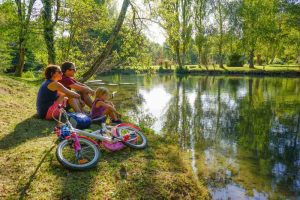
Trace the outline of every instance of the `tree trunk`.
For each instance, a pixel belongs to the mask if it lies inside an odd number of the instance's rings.
[[[224,68],[223,63],[223,22],[221,4],[220,0],[218,2],[219,21],[219,30],[220,34],[219,49],[219,67],[223,69]]]
[[[29,26],[30,19],[33,7],[34,4],[36,0],[31,0],[28,2],[28,6],[26,10],[25,6],[26,8],[26,4],[21,2],[20,0],[16,0],[15,2],[17,7],[17,12],[20,26],[19,39],[19,56],[18,63],[16,67],[15,75],[17,76],[21,76],[23,72],[24,67],[25,55],[25,48],[27,37]]]
[[[43,6],[43,13],[42,11],[44,30],[44,37],[47,48],[48,58],[48,64],[54,64],[56,63],[56,59],[54,41],[54,27],[58,19],[58,16],[60,8],[60,0],[56,0],[56,8],[54,22],[52,19],[52,9],[54,6],[54,4],[52,0],[42,0]]]
[[[176,56],[177,62],[179,67],[183,67],[182,66],[180,55],[180,48],[179,44],[180,46],[179,41],[176,41],[176,48],[175,46],[176,50]]]
[[[198,62],[200,67],[201,67],[202,61],[202,57],[201,54],[202,56],[201,50],[201,46],[199,45],[197,45],[198,51]]]
[[[185,67],[185,63],[186,51],[185,53],[186,49],[185,45],[183,45],[182,56],[181,62],[183,63],[181,63],[183,67],[184,65]]]
[[[24,42],[20,42],[19,53],[19,57],[18,62],[16,68],[15,75],[21,77],[22,75],[23,69],[24,69],[25,53],[25,49],[23,43]]]
[[[259,66],[262,65],[261,58],[261,54],[257,54],[257,63]]]
[[[44,37],[47,48],[48,58],[48,64],[55,64],[56,62],[55,48],[54,43],[54,27],[49,27],[44,29]]]
[[[249,57],[249,68],[254,69],[254,50],[253,48],[250,52]]]
[[[111,54],[112,47],[116,39],[123,24],[126,14],[130,1],[128,0],[124,0],[122,6],[120,13],[115,26],[109,39],[104,49],[100,55],[96,58],[93,64],[88,71],[85,72],[80,80],[80,81],[84,82],[93,76],[102,65],[107,57]]]
[[[220,36],[219,51],[219,67],[223,69],[224,69],[223,62],[223,36],[222,31]]]
[[[223,63],[223,51],[222,53],[223,47],[223,35],[221,31],[220,37],[219,50],[219,67],[223,69],[224,68]]]
[[[299,51],[296,61],[297,64],[300,64],[300,51]]]
[[[275,57],[276,56],[272,56],[270,62],[270,64],[273,64]]]
[[[219,67],[223,69],[224,68],[223,61],[223,56],[221,52],[219,55],[219,60],[220,58],[219,63]]]

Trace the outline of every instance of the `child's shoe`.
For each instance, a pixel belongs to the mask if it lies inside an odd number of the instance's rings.
[[[114,124],[119,124],[123,122],[119,119],[117,120],[111,120],[111,123]]]

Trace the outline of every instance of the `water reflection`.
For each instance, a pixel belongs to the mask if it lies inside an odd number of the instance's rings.
[[[137,83],[133,86],[117,86],[111,88],[119,91],[117,105],[127,110],[130,115],[135,116],[136,121],[152,121],[151,126],[158,133],[174,137],[180,146],[190,154],[192,168],[197,176],[204,177],[211,190],[214,199],[259,199],[298,198],[300,193],[300,80],[289,78],[265,78],[200,76],[178,77],[172,75],[164,76],[144,76],[140,75],[122,76],[118,75],[101,77],[101,79],[115,83],[126,82]]]

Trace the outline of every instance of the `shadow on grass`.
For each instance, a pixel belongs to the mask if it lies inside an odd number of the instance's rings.
[[[100,187],[104,185],[102,184],[96,185],[99,183],[103,183],[99,180],[96,179],[100,172],[102,175],[107,173],[101,170],[105,170],[110,171],[112,167],[114,170],[118,170],[122,164],[122,161],[126,160],[134,154],[128,152],[128,149],[117,152],[110,152],[100,149],[101,155],[99,162],[95,168],[83,171],[79,171],[69,170],[64,168],[60,165],[52,164],[50,166],[50,171],[61,180],[62,178],[61,193],[59,197],[61,200],[78,199],[88,199],[89,194],[95,195],[94,187]],[[103,167],[101,162],[106,162],[106,163]],[[107,179],[113,179],[113,175],[112,177],[107,177]],[[112,176],[108,171],[107,176]],[[100,195],[105,196],[105,193]],[[111,167],[110,169],[106,167]]]
[[[155,177],[157,175],[157,171],[153,169],[154,165],[152,161],[155,159],[155,153],[151,150],[147,149],[146,151],[145,149],[145,156],[146,160],[144,166],[136,165],[141,168],[140,169],[136,169],[136,173],[130,177],[128,179],[126,182],[121,180],[117,182],[117,190],[114,197],[117,199],[123,199],[121,198],[128,199],[132,198],[137,199],[166,199],[166,195],[162,194],[165,193],[161,190],[162,185],[158,183]],[[133,192],[126,192],[128,191],[138,191],[140,192],[134,194],[134,197],[132,193]],[[165,177],[161,177],[162,179]]]
[[[39,163],[38,164],[31,176],[29,177],[28,182],[24,183],[26,184],[21,188],[20,193],[20,197],[19,199],[21,200],[25,198],[26,198],[27,190],[30,188],[31,184],[35,177],[41,166],[44,162],[45,160],[49,155],[56,145],[55,143],[54,146],[53,144],[47,152],[46,150],[46,152]]]
[[[88,198],[88,194],[91,192],[93,183],[97,174],[97,169],[92,169],[85,171],[70,171],[65,169],[55,168],[57,169],[52,169],[54,174],[59,177],[63,179],[62,185],[60,186],[61,188],[61,193],[59,197],[61,200],[78,199],[86,199]]]
[[[116,199],[210,199],[205,189],[200,188],[193,178],[192,175],[187,168],[188,167],[182,157],[183,155],[176,146],[176,144],[165,138],[161,138],[157,136],[150,136],[151,146],[144,150],[142,154],[139,155],[141,163],[136,163],[136,169],[132,171],[127,180],[118,182],[116,187],[115,196]],[[129,192],[127,191],[139,191],[137,192]]]
[[[0,149],[4,150],[12,148],[17,146],[27,141],[32,139],[41,137],[45,137],[51,134],[54,126],[55,126],[55,122],[53,121],[52,121],[42,120],[35,115],[27,119],[16,125],[15,130],[3,137],[0,141]]]

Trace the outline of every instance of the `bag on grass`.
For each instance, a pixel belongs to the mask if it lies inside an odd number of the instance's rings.
[[[91,118],[88,116],[84,114],[80,113],[68,113],[69,117],[69,121],[71,122],[72,126],[76,127],[78,129],[85,129],[89,128],[92,122]]]

